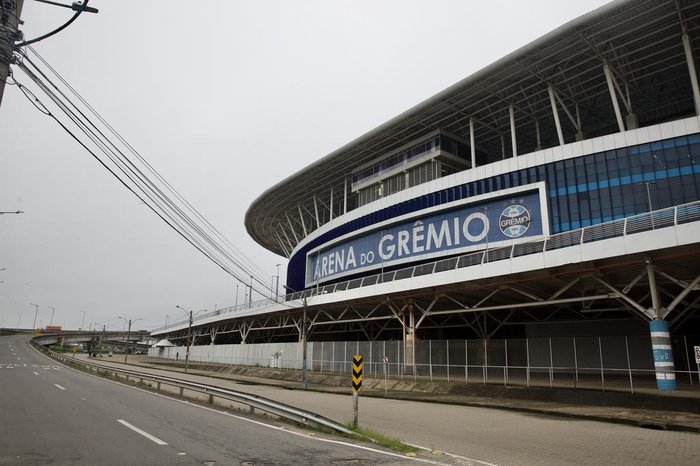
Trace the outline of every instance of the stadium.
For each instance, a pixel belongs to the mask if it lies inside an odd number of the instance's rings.
[[[354,140],[266,190],[247,210],[246,231],[262,246],[288,260],[286,294],[214,311],[152,331],[153,335],[180,344],[192,341],[192,360],[299,367],[308,340],[312,370],[347,370],[351,353],[365,353],[370,373],[389,359],[396,374],[443,375],[460,368],[463,379],[518,372],[529,382],[540,367],[551,384],[558,368],[574,371],[577,382],[587,370],[604,378],[615,372],[653,379],[660,390],[675,390],[679,384],[693,381],[693,345],[700,345],[698,310],[700,298],[700,97],[696,65],[700,44],[700,3],[692,1],[625,0],[611,3],[574,20],[506,56]],[[151,355],[175,358],[172,348],[152,348]]]

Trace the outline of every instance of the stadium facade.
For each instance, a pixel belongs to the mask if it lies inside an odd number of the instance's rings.
[[[415,338],[608,335],[650,335],[659,388],[675,388],[670,333],[697,334],[700,271],[700,101],[696,65],[700,43],[700,3],[692,0],[615,1],[572,21],[490,65],[328,155],[265,191],[249,208],[245,221],[248,232],[261,246],[288,259],[286,300],[205,313],[195,326],[237,335],[239,342],[285,340],[313,328],[316,339],[403,339],[408,360]],[[182,338],[183,324],[153,332]]]

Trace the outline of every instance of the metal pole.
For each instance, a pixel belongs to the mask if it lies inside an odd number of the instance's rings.
[[[185,371],[187,374],[188,370],[188,364],[190,352],[191,340],[191,332],[193,321],[193,311],[189,311],[189,325],[188,330],[187,345],[187,349],[185,359]]]
[[[578,369],[577,360],[577,353],[576,340],[574,336],[573,341],[574,356],[575,370],[575,379],[574,384],[576,389],[579,379]]]
[[[631,393],[634,393],[633,384],[633,379],[631,369],[630,358],[629,354],[628,339],[625,335],[626,352],[628,368],[630,384],[630,387]]]
[[[124,355],[124,363],[127,363],[130,337],[130,332],[132,321],[130,318],[128,321],[128,323],[127,340]]]
[[[84,324],[86,311],[81,311],[83,315],[82,323],[81,328],[82,331],[84,328]]]
[[[38,314],[38,310],[39,306],[36,304],[31,303],[29,304],[35,307],[35,315],[32,329],[36,329],[36,322]]]
[[[51,306],[48,307],[53,310],[52,311],[49,327],[50,326],[52,326],[55,310],[55,307]]]
[[[308,388],[307,373],[307,339],[306,330],[307,308],[307,300],[308,299],[304,298],[303,303],[303,312],[301,325],[302,335],[302,373],[301,388],[305,390]]]

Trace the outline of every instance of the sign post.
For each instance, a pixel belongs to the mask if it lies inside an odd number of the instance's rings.
[[[385,355],[383,358],[383,364],[385,383],[385,391],[384,395],[386,399],[387,394],[388,376],[388,366],[389,360],[388,356]]]
[[[359,393],[361,391],[363,376],[363,358],[360,354],[353,357],[352,378],[353,400],[353,427],[357,428],[358,422],[358,415]]]
[[[694,346],[694,352],[696,364],[698,371],[698,380],[700,383],[700,346]]]

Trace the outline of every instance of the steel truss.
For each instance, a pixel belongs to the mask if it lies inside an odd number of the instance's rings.
[[[518,274],[354,300],[328,305],[313,304],[313,297],[307,304],[307,335],[311,341],[400,339],[407,335],[436,339],[447,335],[488,339],[505,332],[523,332],[523,328],[532,324],[591,322],[603,320],[621,320],[647,322],[657,319],[668,320],[672,333],[700,316],[700,244],[658,251],[652,256],[640,254],[570,265]],[[303,306],[271,314],[236,318],[193,327],[194,344],[299,341],[302,328]],[[168,339],[183,342],[187,335],[187,328],[167,334]]]

